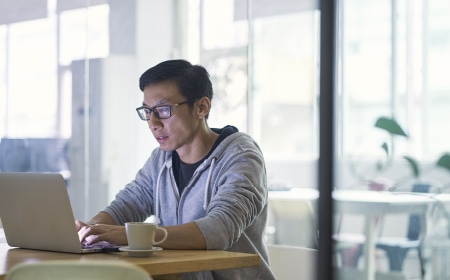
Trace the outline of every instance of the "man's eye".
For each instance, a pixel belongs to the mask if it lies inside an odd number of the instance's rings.
[[[166,114],[170,112],[170,108],[169,106],[165,106],[163,107],[159,107],[157,108],[159,113],[162,114]]]

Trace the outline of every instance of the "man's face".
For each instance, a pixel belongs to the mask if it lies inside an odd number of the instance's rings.
[[[172,107],[172,116],[168,119],[157,119],[152,111],[150,118],[147,122],[156,140],[159,144],[161,149],[167,151],[177,150],[179,153],[184,150],[187,151],[192,150],[193,140],[196,134],[200,121],[196,113],[196,107],[194,102],[192,103]],[[143,106],[152,107],[162,105],[171,105],[182,102],[187,100],[180,93],[176,85],[171,82],[163,82],[149,85],[144,90],[144,97]],[[194,103],[194,109],[189,107]]]

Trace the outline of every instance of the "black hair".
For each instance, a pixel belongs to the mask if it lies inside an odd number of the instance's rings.
[[[210,75],[204,67],[199,65],[193,65],[185,60],[179,59],[177,60],[170,60],[162,62],[145,71],[141,76],[139,80],[139,87],[141,91],[144,91],[145,87],[151,84],[166,81],[173,81],[176,85],[181,93],[187,100],[196,98],[207,97],[212,101],[213,93],[212,84],[210,79]]]

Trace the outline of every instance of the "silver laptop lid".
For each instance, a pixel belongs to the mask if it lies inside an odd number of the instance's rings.
[[[69,198],[63,177],[59,174],[41,173],[0,173],[0,217],[2,221],[6,239],[9,246],[25,248],[64,252],[81,253],[82,249],[79,241],[74,218]]]

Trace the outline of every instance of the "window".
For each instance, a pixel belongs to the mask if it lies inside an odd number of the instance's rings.
[[[88,160],[91,156],[81,149],[77,151],[76,141],[70,136],[81,124],[72,122],[72,111],[80,113],[81,111],[74,110],[72,97],[73,75],[71,65],[75,61],[109,56],[109,6],[98,1],[96,5],[88,7],[71,2],[48,0],[50,1],[33,1],[33,4],[16,1],[16,5],[9,5],[7,9],[0,12],[5,15],[0,26],[0,54],[2,59],[0,65],[0,99],[1,103],[0,126],[0,171],[43,172],[60,172],[73,187],[77,181],[89,188],[89,180],[83,181],[82,177],[88,177],[81,167],[88,164]],[[72,193],[88,193],[86,189],[80,188]],[[76,152],[81,153],[82,157],[73,157]],[[87,196],[78,201],[88,201]],[[83,97],[83,106],[90,107],[85,102]],[[75,209],[79,205],[75,198]],[[93,123],[94,128],[98,129],[97,123]],[[81,209],[89,209],[82,204]],[[76,212],[78,216],[82,211]]]
[[[444,65],[449,56],[450,42],[445,39],[450,29],[450,24],[444,20],[442,12],[449,5],[444,1],[365,1],[354,0],[343,2],[342,9],[341,65],[342,77],[339,89],[342,107],[342,130],[341,153],[345,157],[358,153],[373,156],[382,135],[376,135],[373,131],[373,124],[378,116],[394,116],[403,127],[411,136],[410,140],[398,142],[397,156],[408,153],[424,160],[433,160],[441,153],[447,149],[444,133],[444,123],[450,113],[445,108],[450,105],[449,101],[450,97],[446,92],[450,89],[445,77]],[[365,147],[355,151],[355,147],[361,146]]]
[[[57,108],[56,103],[57,99],[56,76],[57,71],[56,56],[56,35],[52,32],[56,26],[50,19],[37,19],[35,20],[11,24],[8,29],[7,51],[8,72],[3,84],[7,85],[8,93],[7,106],[8,110],[5,133],[9,137],[52,137],[56,136]]]
[[[211,73],[215,90],[215,100],[213,100],[213,113],[209,120],[210,125],[220,127],[227,124],[233,124],[243,131],[251,134],[259,143],[267,160],[270,184],[274,186],[303,187],[314,187],[316,179],[313,175],[318,152],[317,104],[318,92],[318,23],[319,15],[315,1],[280,1],[272,3],[265,1],[238,1],[230,0],[218,2],[209,0],[191,1],[193,10],[200,9],[200,16],[191,11],[193,21],[189,30],[195,30],[199,24],[199,32],[194,37],[199,39],[189,42],[190,49],[197,48],[198,52],[192,52],[191,57],[200,61]],[[307,166],[305,179],[300,186],[297,177],[290,171]]]

